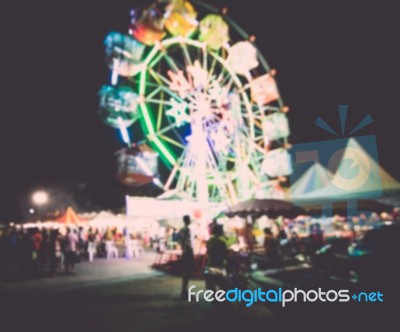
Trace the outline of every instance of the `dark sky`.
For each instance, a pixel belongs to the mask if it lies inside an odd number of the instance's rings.
[[[104,60],[103,39],[112,30],[126,32],[129,21],[129,9],[141,1],[33,1],[21,0],[10,2],[2,12],[8,20],[2,22],[2,100],[2,119],[0,123],[1,178],[0,187],[0,220],[24,217],[30,205],[29,196],[35,189],[43,188],[50,191],[58,209],[70,204],[81,210],[91,207],[106,208],[122,205],[125,191],[114,179],[113,153],[122,146],[118,132],[102,123],[97,116],[97,92],[102,84],[109,83],[109,73]],[[400,27],[395,2],[318,1],[246,0],[208,1],[218,7],[227,4],[231,17],[248,32],[256,35],[256,43],[270,65],[278,70],[277,81],[284,101],[291,109],[289,120],[292,131],[291,142],[296,143],[333,138],[312,124],[318,115],[338,129],[337,104],[349,104],[348,126],[352,128],[367,114],[373,115],[374,123],[357,134],[372,134],[377,137],[379,158],[382,166],[396,177],[400,179],[400,164],[398,154],[399,82],[400,72],[398,38]],[[143,188],[143,194],[151,194],[151,188]]]

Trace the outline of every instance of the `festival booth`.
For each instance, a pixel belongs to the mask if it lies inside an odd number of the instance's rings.
[[[68,207],[64,214],[53,220],[41,221],[31,222],[27,222],[23,224],[23,228],[34,228],[36,227],[40,229],[42,228],[53,229],[59,229],[63,231],[68,227],[71,228],[76,228],[85,226],[87,223],[87,219],[82,217],[78,215],[72,207]]]
[[[156,198],[152,197],[126,196],[126,212],[127,218],[146,219],[152,219],[169,223],[170,227],[183,227],[182,219],[184,215],[189,215],[194,222],[209,221],[217,214],[225,209],[225,204],[209,203],[205,207],[198,203],[184,198],[178,199],[174,196],[163,195]]]
[[[191,225],[192,233],[195,238],[195,252],[200,253],[205,250],[204,243],[209,237],[209,231],[208,226],[213,217],[226,208],[223,205],[210,203],[205,207],[198,203],[184,198],[179,199],[174,192],[168,192],[157,198],[150,197],[130,196],[126,196],[126,220],[131,220],[132,224],[143,223],[148,225],[146,228],[148,234],[154,238],[168,238],[172,229],[178,230],[184,226],[183,221],[183,216],[188,214],[191,218]]]
[[[137,236],[143,236],[144,233],[151,234],[157,234],[159,227],[159,225],[154,218],[124,215],[122,214],[114,214],[108,211],[101,211],[98,215],[88,222],[88,226],[94,230],[96,229],[103,233],[108,229],[116,229],[117,233],[121,234]]]

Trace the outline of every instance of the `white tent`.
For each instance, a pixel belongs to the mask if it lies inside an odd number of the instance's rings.
[[[101,211],[101,212],[97,214],[94,218],[89,221],[88,220],[88,225],[94,227],[100,227],[115,226],[121,223],[121,218],[117,215],[114,214],[107,211]]]
[[[225,209],[225,206],[217,203],[208,203],[206,207],[203,206],[197,202],[191,201],[187,199],[162,199],[149,197],[127,196],[126,199],[126,215],[130,217],[145,218],[153,218],[158,220],[163,219],[177,219],[181,220],[184,215],[188,215],[195,219],[200,215],[211,217],[217,214]]]
[[[126,199],[126,212],[127,216],[134,217],[145,218],[164,219],[168,218],[172,219],[179,218],[186,214],[192,215],[196,207],[195,203],[193,202],[181,200],[160,200],[156,198],[149,197],[127,196]]]

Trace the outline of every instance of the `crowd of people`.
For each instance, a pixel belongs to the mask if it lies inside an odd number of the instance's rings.
[[[320,222],[314,222],[310,219],[292,220],[274,220],[267,225],[260,223],[253,224],[245,223],[243,227],[232,230],[219,220],[215,219],[210,222],[206,230],[200,229],[198,223],[193,223],[190,217],[186,215],[182,219],[184,225],[181,229],[174,227],[158,227],[156,232],[144,230],[132,232],[127,228],[107,227],[101,228],[87,227],[39,228],[9,227],[0,229],[0,264],[19,272],[19,276],[31,278],[46,275],[55,276],[59,273],[74,274],[75,265],[83,258],[93,262],[93,257],[108,257],[109,243],[120,247],[124,256],[131,259],[128,249],[132,241],[139,243],[140,247],[152,249],[161,254],[169,250],[179,251],[180,270],[182,277],[182,296],[185,296],[190,277],[195,269],[200,267],[206,278],[207,288],[215,289],[215,284],[221,281],[221,275],[228,272],[231,253],[250,252],[260,256],[261,268],[278,266],[300,254],[311,254],[327,243],[326,226],[322,227]],[[330,227],[343,234],[348,231],[348,224],[340,220],[335,220]],[[349,243],[355,236],[354,230],[350,233],[351,237],[346,239]],[[201,257],[201,264],[195,264],[195,260]]]
[[[90,251],[93,250],[91,259],[93,259],[93,251],[97,257],[107,257],[107,244],[110,243],[124,245],[131,240],[140,240],[141,245],[150,247],[152,241],[146,232],[134,234],[130,233],[125,229],[120,233],[116,227],[106,227],[103,231],[96,228],[69,227],[59,228],[41,228],[35,227],[29,228],[17,227],[13,226],[0,231],[0,264],[2,269],[12,270],[22,277],[26,277],[30,278],[45,275],[49,275],[54,277],[57,273],[63,272],[70,274],[74,273],[75,265],[85,258],[89,258],[91,255]]]

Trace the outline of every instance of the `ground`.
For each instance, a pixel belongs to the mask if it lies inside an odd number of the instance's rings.
[[[196,303],[180,299],[181,279],[177,276],[170,275],[151,267],[155,259],[155,253],[147,252],[141,257],[128,260],[124,258],[112,259],[98,258],[93,262],[81,261],[72,276],[60,272],[55,278],[44,277],[22,281],[6,282],[0,295],[0,331],[13,332],[37,331],[44,332],[88,332],[161,331],[165,332],[174,331],[230,331],[283,331],[304,330],[345,331],[353,327],[357,331],[377,331],[388,325],[388,330],[396,330],[398,317],[396,301],[371,304],[344,304],[334,305],[317,303],[309,304],[294,304],[284,309],[280,307],[268,307],[262,303],[257,303],[247,309],[243,303],[227,303],[220,305],[203,301]],[[189,282],[199,289],[205,289],[204,280],[198,279]],[[386,299],[393,293],[390,288],[385,293]]]
[[[123,258],[106,260],[101,258],[91,263],[85,261],[78,264],[74,275],[59,274],[54,278],[49,277],[10,283],[6,283],[2,296],[1,325],[6,327],[6,332],[19,331],[114,331],[212,331],[216,330],[245,331],[250,328],[254,330],[258,326],[269,326],[275,322],[266,306],[256,305],[249,309],[240,304],[218,307],[204,301],[197,303],[179,299],[181,279],[155,270],[150,267],[155,258],[153,253],[147,253],[140,258],[129,260]],[[204,289],[204,280],[196,279],[189,283],[200,289]]]

